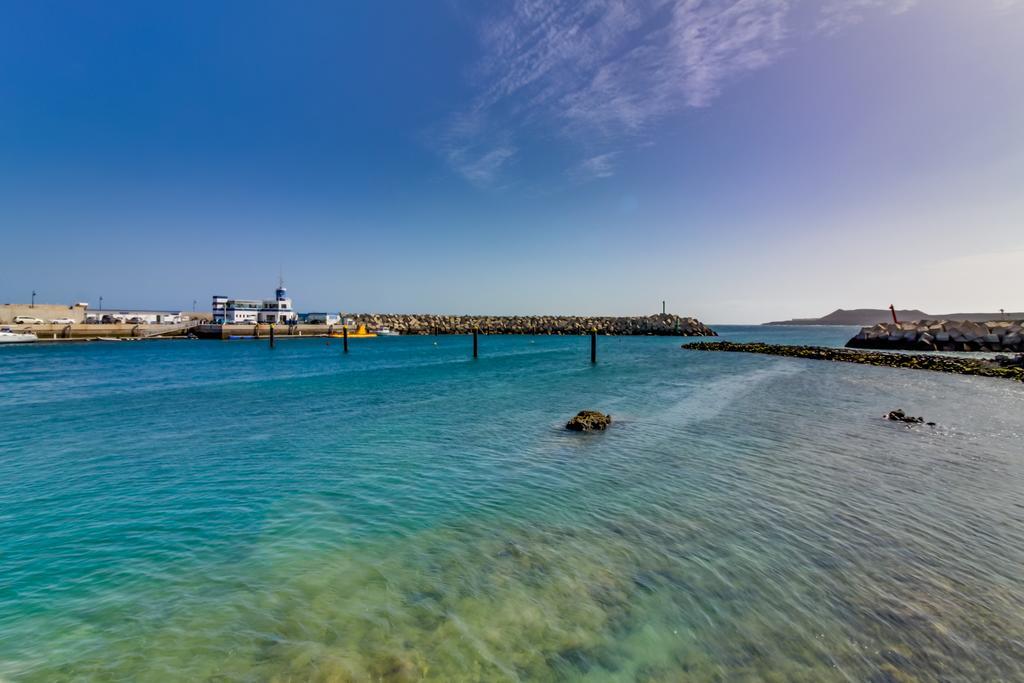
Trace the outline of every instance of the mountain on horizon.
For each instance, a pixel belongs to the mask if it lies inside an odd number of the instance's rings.
[[[807,318],[768,322],[764,325],[822,325],[867,326],[893,321],[890,309],[839,309],[819,318]],[[985,322],[1003,319],[1024,319],[1024,313],[967,313],[929,314],[916,309],[896,309],[896,316],[901,321],[917,321],[925,319],[936,320],[967,320],[977,322]]]

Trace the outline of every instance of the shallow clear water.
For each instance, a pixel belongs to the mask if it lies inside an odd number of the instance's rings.
[[[1024,385],[1001,380],[753,355],[682,351],[674,338],[601,338],[598,366],[589,365],[589,339],[572,337],[481,337],[481,358],[474,362],[465,336],[352,340],[349,355],[319,339],[281,340],[272,352],[264,342],[159,341],[0,348],[0,680],[243,681],[288,680],[881,681],[1024,680]],[[719,328],[725,339],[841,345],[852,333],[849,328]],[[584,407],[613,413],[615,424],[603,435],[569,434],[562,423]],[[879,417],[896,406],[939,422],[935,429],[892,425]]]

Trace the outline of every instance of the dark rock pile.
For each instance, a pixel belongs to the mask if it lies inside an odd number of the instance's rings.
[[[924,417],[916,417],[907,415],[902,409],[898,409],[891,411],[884,416],[886,420],[900,422],[908,424],[920,424],[925,423]],[[936,423],[932,422],[927,422],[927,426],[935,426]]]
[[[612,420],[610,415],[606,415],[596,411],[585,410],[579,412],[577,415],[570,419],[566,425],[566,429],[573,431],[581,431],[604,430],[609,426]]]
[[[724,342],[696,342],[685,344],[681,348],[697,350],[757,353],[780,356],[855,363],[880,366],[930,370],[957,374],[1004,378],[1024,382],[1024,367],[1012,365],[1002,366],[995,361],[934,354],[910,354],[823,347],[774,345],[759,343],[736,343]]]
[[[992,321],[986,322],[922,320],[913,322],[897,323],[882,323],[861,329],[845,346],[852,348],[951,351],[1024,351],[1024,321]]]
[[[351,314],[357,324],[365,324],[370,330],[386,327],[404,334],[470,334],[475,328],[482,334],[532,334],[575,335],[588,334],[593,330],[603,335],[709,336],[717,336],[716,332],[694,318],[665,314],[646,316],[608,317],[560,316],[454,316],[419,314]]]

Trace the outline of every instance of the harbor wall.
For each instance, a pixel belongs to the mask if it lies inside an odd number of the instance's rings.
[[[227,339],[231,337],[256,337],[260,338],[269,337],[270,333],[270,324],[253,324],[202,324],[192,330],[196,336],[206,339]],[[276,324],[273,329],[276,338],[310,336],[323,336],[335,332],[340,333],[341,325],[334,326],[315,324],[306,324],[286,325]]]
[[[181,325],[135,324],[89,324],[82,323],[69,325],[50,324],[36,325],[9,325],[10,329],[17,332],[31,332],[37,335],[41,341],[76,339],[80,340],[101,338],[138,338],[157,337],[163,335],[175,336],[187,334]]]
[[[1024,321],[1014,320],[984,322],[933,320],[923,320],[914,322],[882,323],[861,329],[845,346],[852,348],[905,350],[1016,352],[1024,351]]]

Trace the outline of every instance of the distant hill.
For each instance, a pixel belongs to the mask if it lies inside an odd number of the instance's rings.
[[[868,326],[883,322],[892,322],[892,316],[889,309],[839,309],[819,318],[808,318],[769,322],[765,325],[823,325]],[[999,313],[964,313],[930,314],[915,309],[909,310],[896,309],[896,315],[900,321],[918,321],[923,319],[938,320],[968,320],[978,322],[985,322],[1004,318],[1012,320],[1024,319],[1024,313],[1008,313],[1004,315]]]

